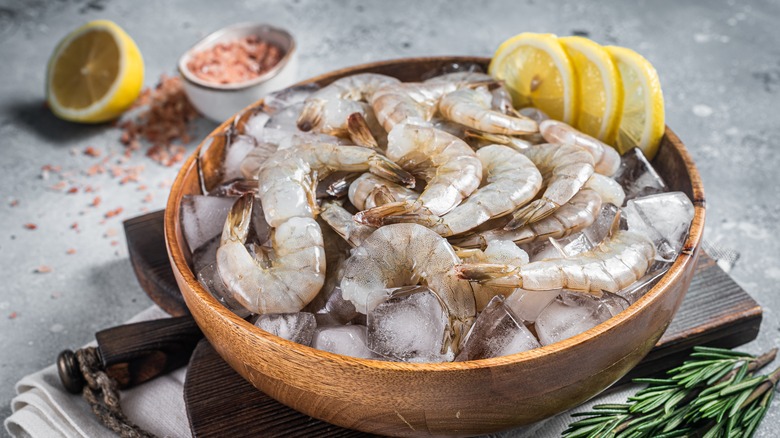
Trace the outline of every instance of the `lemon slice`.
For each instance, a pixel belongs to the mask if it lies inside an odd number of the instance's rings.
[[[575,125],[578,129],[611,145],[615,143],[622,105],[623,93],[619,73],[608,52],[598,44],[586,38],[576,36],[559,38],[559,40],[573,64],[579,91],[578,102],[578,117]]]
[[[499,46],[492,59],[488,71],[492,76],[504,81],[514,100],[514,105],[518,108],[533,106],[547,113],[551,118],[573,124],[577,118],[577,108],[576,103],[577,93],[574,72],[570,61],[554,34],[523,33],[507,40]]]
[[[58,44],[49,60],[46,85],[48,105],[58,117],[72,121],[91,123],[98,123],[116,118],[133,103],[140,93],[143,82],[144,65],[139,49],[131,38],[116,24],[107,20],[95,20],[80,27],[68,35]]]
[[[614,46],[608,46],[604,49],[610,54],[621,76],[624,98],[621,118],[615,145],[621,154],[634,147],[640,147],[649,160],[654,157],[665,129],[664,114],[664,102],[660,83],[657,73],[649,61],[630,49]]]

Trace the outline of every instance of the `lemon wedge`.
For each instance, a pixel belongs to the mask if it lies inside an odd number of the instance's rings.
[[[567,55],[554,34],[522,33],[507,40],[499,46],[493,57],[488,70],[489,74],[504,82],[513,97],[514,105],[518,108],[533,106],[547,113],[551,118],[571,124],[577,120],[577,92],[573,67]]]
[[[623,90],[619,73],[608,52],[598,44],[589,39],[577,36],[558,38],[573,64],[579,92],[578,101],[578,117],[575,125],[578,129],[611,145],[615,144],[623,100]]]
[[[614,46],[608,46],[604,49],[610,54],[620,74],[624,97],[620,122],[615,145],[621,154],[634,147],[640,147],[648,159],[652,159],[656,153],[665,129],[664,112],[664,101],[659,78],[656,71],[648,60],[630,49]]]
[[[57,116],[66,120],[88,123],[98,123],[116,118],[133,103],[140,93],[143,84],[144,64],[139,50],[134,41],[116,24],[107,20],[96,20],[83,25],[69,34],[58,44],[49,60],[46,87],[48,105]]]

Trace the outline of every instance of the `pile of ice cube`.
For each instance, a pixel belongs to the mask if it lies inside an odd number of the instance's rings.
[[[238,183],[226,184],[216,189],[219,196],[185,196],[182,206],[182,223],[185,237],[192,253],[192,266],[199,280],[224,306],[267,332],[288,340],[341,355],[392,361],[431,362],[475,360],[512,354],[551,344],[589,330],[620,312],[643,296],[669,268],[681,250],[694,214],[692,202],[682,192],[671,192],[640,150],[633,149],[622,156],[621,166],[614,178],[625,190],[625,206],[604,204],[597,220],[590,227],[562,239],[545,241],[523,246],[532,261],[552,257],[571,256],[592,249],[606,237],[619,210],[624,227],[644,234],[652,239],[657,249],[656,261],[641,280],[616,293],[605,293],[600,297],[567,290],[531,291],[516,289],[492,298],[479,313],[471,328],[458,345],[449,345],[449,322],[447,313],[435,292],[423,286],[415,286],[377,291],[380,303],[365,315],[358,313],[352,303],[343,299],[337,282],[326,286],[318,297],[299,313],[253,315],[234,300],[217,272],[216,253],[227,214],[237,196],[250,189]],[[247,119],[242,134],[233,139],[225,158],[225,180],[241,174],[240,167],[246,155],[264,141],[286,147],[280,140],[296,135],[317,135],[300,133],[294,125],[303,100],[316,88],[306,87],[288,90],[266,99],[266,109]],[[256,204],[253,210],[253,228],[259,242],[267,240],[270,230],[264,220],[261,206]]]

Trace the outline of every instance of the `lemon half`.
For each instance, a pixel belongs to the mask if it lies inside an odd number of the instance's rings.
[[[522,33],[502,43],[494,54],[488,70],[489,74],[504,82],[513,97],[514,105],[518,108],[533,106],[547,113],[551,118],[573,124],[577,119],[577,92],[573,67],[567,55],[555,35],[548,34]]]
[[[132,104],[138,96],[143,85],[144,67],[142,56],[134,41],[116,24],[107,20],[96,20],[79,27],[64,38],[55,49],[48,63],[46,87],[47,101],[51,109],[58,117],[72,121],[88,123],[98,123],[116,118]]]
[[[661,89],[661,85],[656,71],[648,60],[630,49],[614,46],[608,46],[604,48],[611,56],[620,73],[624,98],[620,123],[615,144],[621,154],[634,147],[640,147],[649,160],[654,158],[665,129],[664,101]]]
[[[586,38],[575,36],[558,38],[573,64],[579,91],[578,102],[578,116],[575,126],[583,132],[599,139],[610,145],[614,145],[619,123],[623,101],[623,90],[619,73],[608,52],[598,44]]]

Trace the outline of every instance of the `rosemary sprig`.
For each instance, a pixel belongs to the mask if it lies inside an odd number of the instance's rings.
[[[713,438],[726,437],[751,437],[763,418],[774,396],[774,390],[780,379],[780,368],[767,375],[754,375],[753,373],[774,360],[778,350],[774,349],[758,357],[746,353],[710,347],[695,347],[690,359],[678,367],[667,372],[668,378],[654,378],[634,379],[634,383],[644,383],[648,386],[629,397],[627,403],[595,405],[590,412],[572,414],[576,418],[583,418],[571,424],[562,434],[567,438],[634,438],[651,437],[658,438],[691,437]]]

